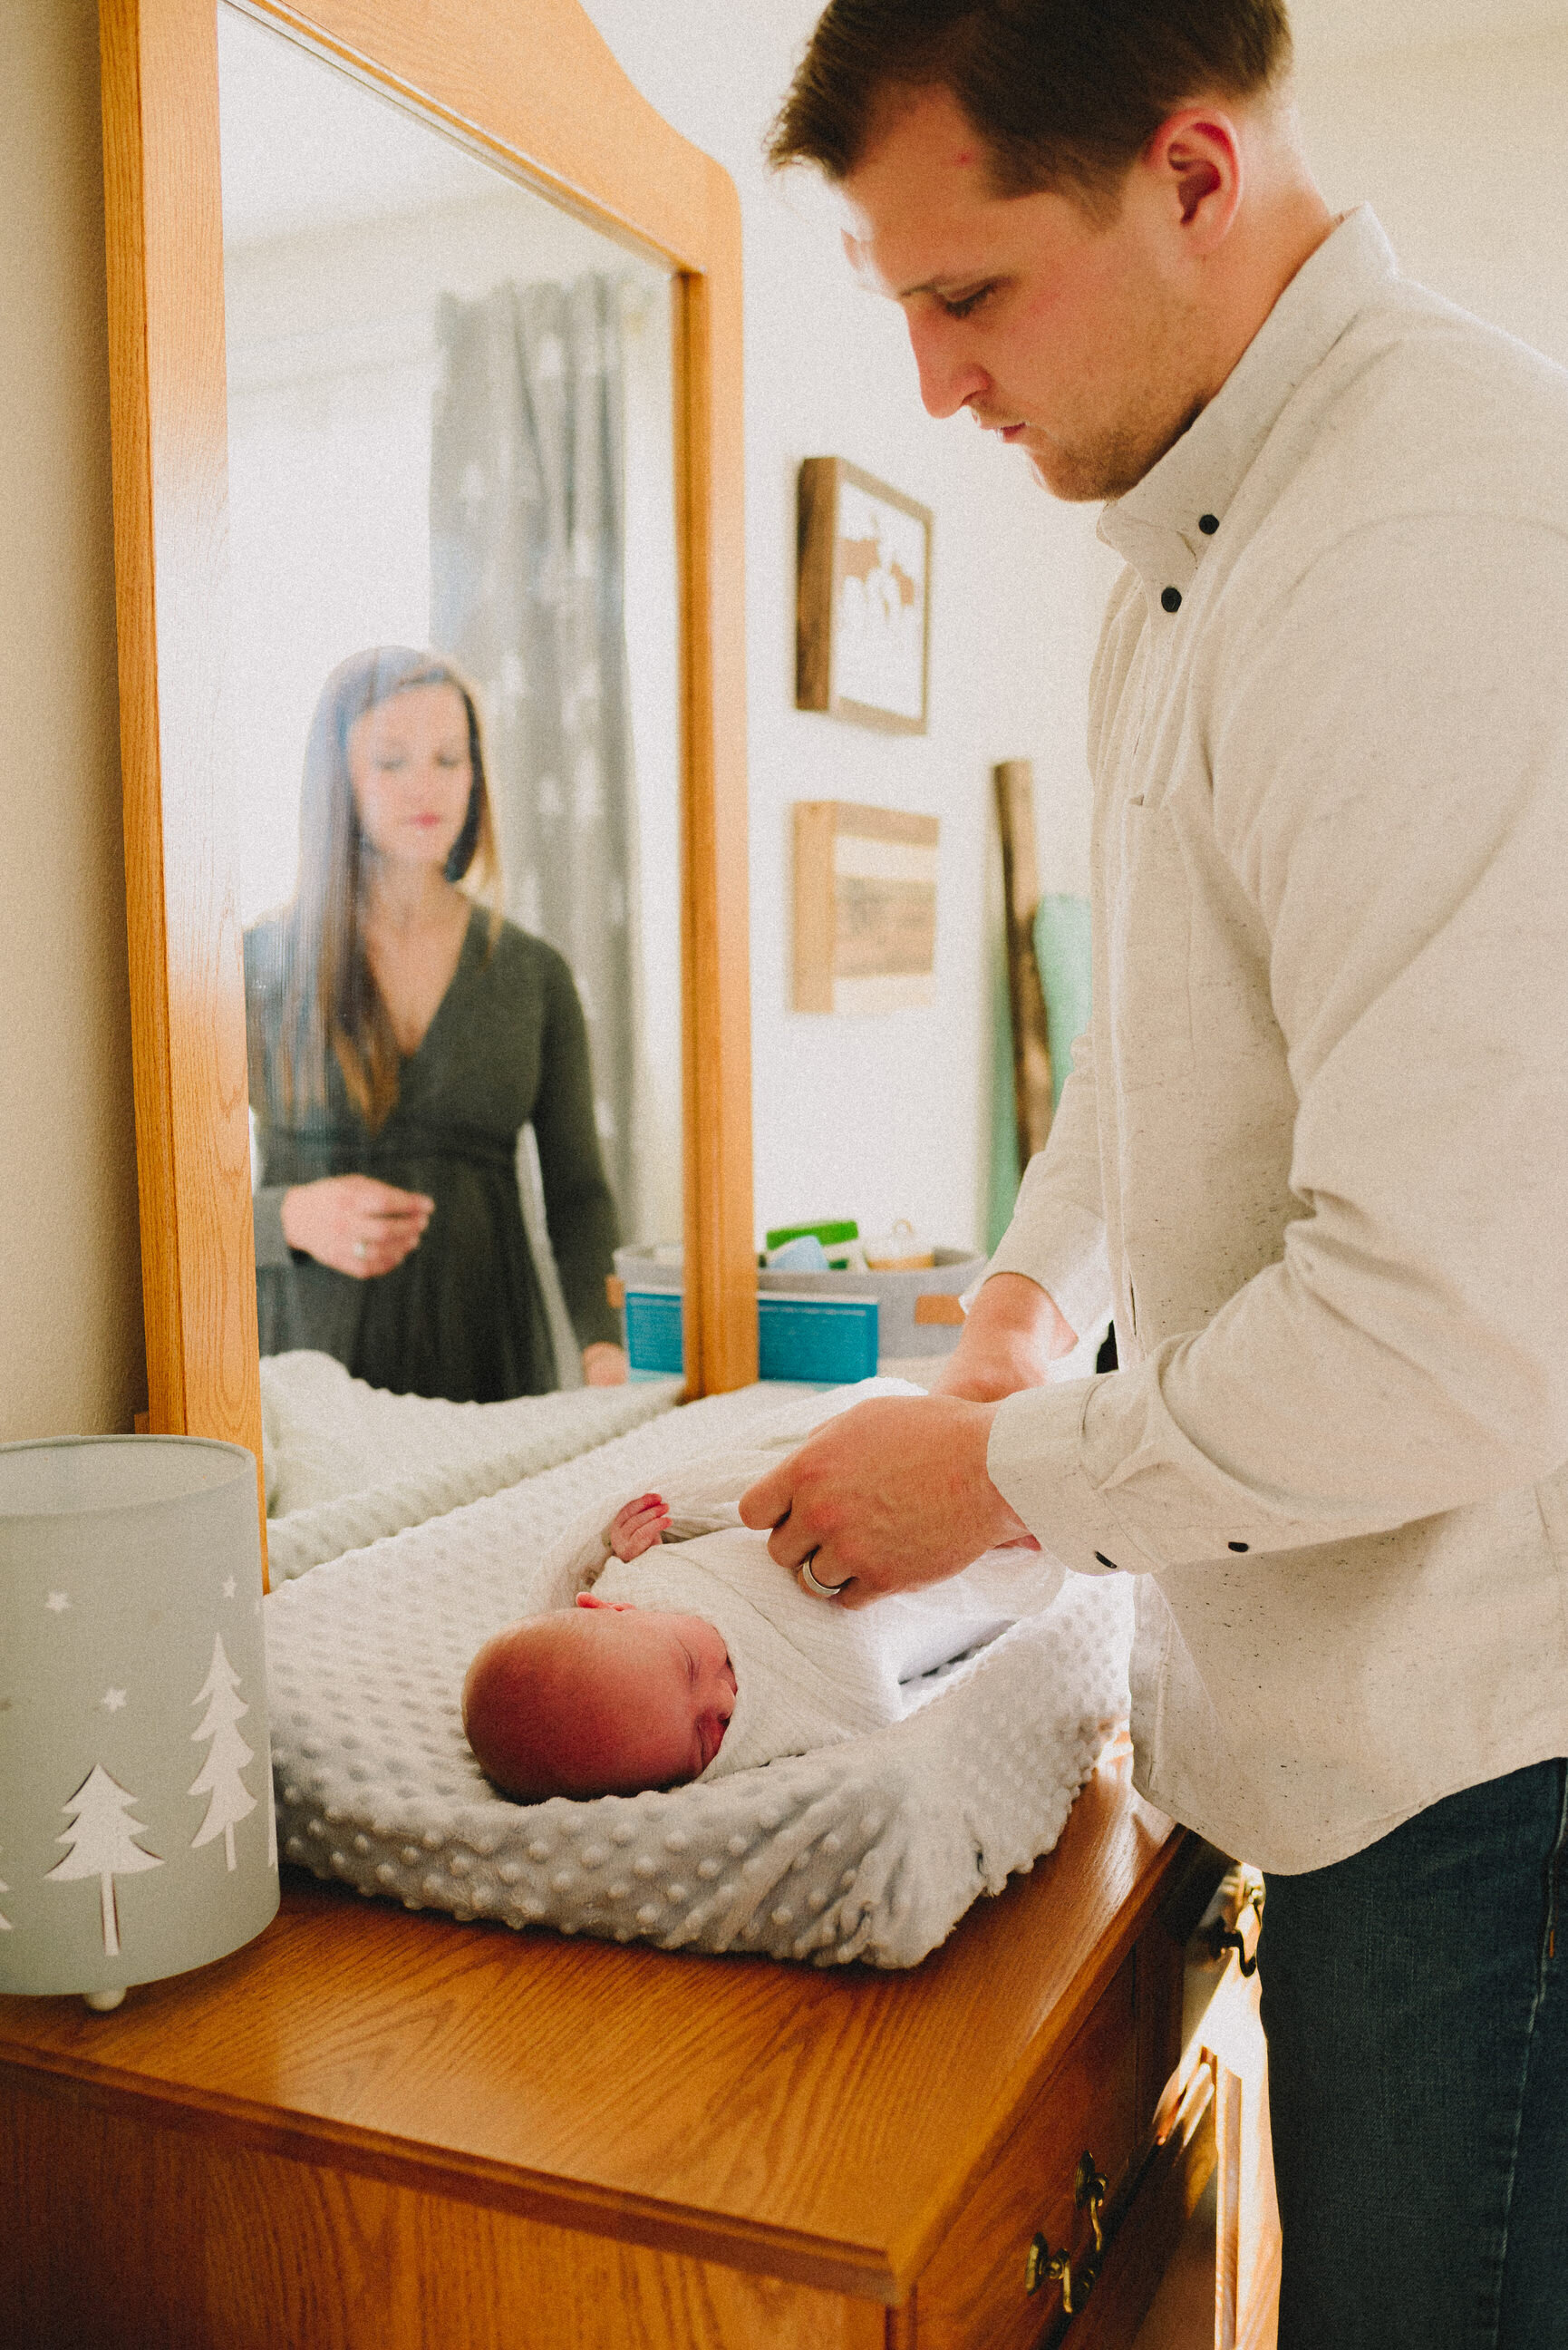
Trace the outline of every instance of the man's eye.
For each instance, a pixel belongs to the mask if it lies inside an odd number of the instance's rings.
[[[945,315],[955,319],[965,319],[995,290],[989,284],[964,296],[942,299],[942,307]]]

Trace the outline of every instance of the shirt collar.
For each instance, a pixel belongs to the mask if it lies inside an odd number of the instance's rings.
[[[1103,510],[1098,535],[1131,566],[1169,609],[1177,608],[1203,554],[1250,468],[1294,391],[1316,369],[1361,308],[1397,271],[1393,251],[1369,206],[1362,205],[1345,218],[1293,278],[1222,387],[1179,440],[1134,488]]]

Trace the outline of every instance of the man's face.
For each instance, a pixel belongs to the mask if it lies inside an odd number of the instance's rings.
[[[1113,216],[1102,223],[1069,196],[1048,192],[1002,199],[991,192],[983,144],[950,93],[933,89],[894,108],[844,188],[853,220],[846,243],[858,268],[904,308],[927,411],[941,419],[967,407],[980,423],[1026,452],[1042,484],[1065,501],[1106,500],[1134,486],[1187,427],[1202,400],[1195,307],[1173,253],[1174,196],[1135,164]]]

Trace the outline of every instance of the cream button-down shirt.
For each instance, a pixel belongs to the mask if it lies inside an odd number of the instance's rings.
[[[1114,1309],[1122,1370],[1012,1397],[997,1411],[988,1458],[993,1482],[1047,1546],[1075,1569],[1138,1577],[1132,1707],[1137,1785],[1238,1856],[1293,1873],[1344,1858],[1444,1795],[1568,1749],[1568,376],[1400,277],[1379,227],[1365,209],[1349,216],[1297,275],[1216,399],[1100,527],[1127,564],[1109,605],[1093,682],[1094,1010],[1047,1148],[1029,1167],[1012,1226],[990,1268],[1034,1278],[1080,1331]]]

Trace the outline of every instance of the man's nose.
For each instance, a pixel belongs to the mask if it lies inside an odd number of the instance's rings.
[[[946,321],[909,317],[909,333],[917,365],[923,404],[933,418],[942,420],[958,413],[971,399],[988,390],[991,380],[985,369],[963,353]]]

